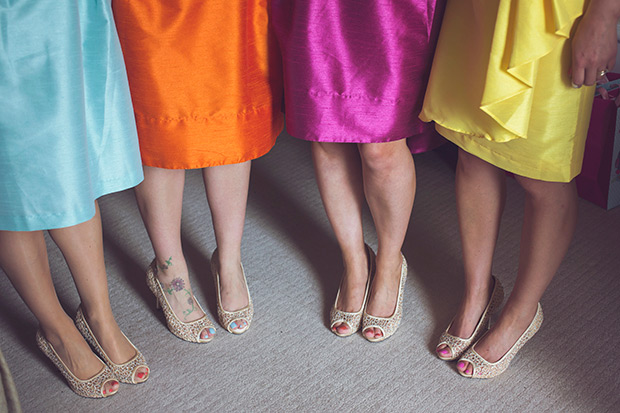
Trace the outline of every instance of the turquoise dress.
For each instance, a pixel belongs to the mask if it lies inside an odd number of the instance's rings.
[[[0,0],[0,230],[27,231],[67,227],[87,221],[95,215],[94,202],[100,196],[132,187],[143,179],[137,136],[124,64],[109,0]]]

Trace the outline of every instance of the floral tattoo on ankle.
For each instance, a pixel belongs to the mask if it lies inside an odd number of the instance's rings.
[[[163,265],[161,265],[157,264],[157,267],[161,270],[167,270],[170,266],[174,265],[172,263],[172,257],[168,257],[170,258],[167,260],[165,260],[165,264]]]
[[[170,294],[172,294],[172,290],[177,292],[181,291],[185,289],[185,284],[183,279],[181,278],[174,278],[170,284],[169,293]]]
[[[185,318],[196,310],[195,306],[195,302],[191,293],[188,289],[185,288],[185,283],[183,279],[179,277],[173,279],[167,288],[165,288],[166,293],[170,295],[176,292],[177,293],[184,291],[187,297],[187,304],[191,307],[182,311]]]

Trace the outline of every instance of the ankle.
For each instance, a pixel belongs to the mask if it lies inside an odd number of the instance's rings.
[[[110,320],[114,321],[114,318],[111,307],[109,301],[107,304],[89,305],[82,303],[81,305],[82,311],[86,320],[90,324],[104,324]]]
[[[493,289],[493,278],[489,277],[488,279],[484,279],[480,281],[466,283],[463,292],[463,301],[467,303],[487,302],[492,293]]]
[[[187,265],[184,258],[181,254],[177,254],[172,256],[156,256],[155,263],[155,273],[160,280],[163,278],[169,277],[172,278],[175,274],[182,273],[187,273]]]
[[[40,328],[43,333],[44,338],[54,345],[60,343],[64,342],[68,334],[72,329],[77,331],[77,330],[72,319],[63,312],[62,314],[55,318],[53,323],[40,324]]]
[[[217,266],[221,269],[228,269],[232,267],[240,266],[241,260],[241,253],[239,248],[225,249],[217,248],[212,258],[216,261]]]
[[[367,265],[368,259],[368,253],[365,244],[361,244],[361,247],[347,248],[341,249],[341,254],[344,267],[351,266]]]
[[[401,269],[403,262],[401,254],[399,250],[397,254],[392,254],[388,255],[384,254],[381,255],[377,254],[376,267],[376,272],[377,276],[391,278],[396,279],[400,279],[401,273]]]
[[[235,274],[240,275],[242,272],[242,265],[240,259],[236,260],[221,261],[219,259],[216,263],[216,269],[221,278],[225,278],[228,274]]]
[[[499,319],[497,324],[510,328],[515,327],[521,328],[528,325],[536,315],[538,304],[524,303],[516,303],[513,301],[509,300],[506,304]]]

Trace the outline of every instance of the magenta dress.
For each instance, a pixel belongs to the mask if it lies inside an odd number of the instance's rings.
[[[409,145],[414,153],[426,151],[442,143],[442,138],[435,134],[433,125],[421,122],[419,118],[445,0],[272,0],[272,15],[273,25],[282,50],[285,80],[285,113],[288,133],[295,137],[310,141],[356,143],[386,142],[409,138]]]

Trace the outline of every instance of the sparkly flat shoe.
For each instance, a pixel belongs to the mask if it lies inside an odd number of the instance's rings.
[[[231,333],[236,334],[241,334],[245,332],[249,329],[254,313],[254,307],[250,295],[242,263],[241,265],[242,273],[248,299],[248,305],[240,310],[234,311],[228,311],[224,309],[221,303],[221,297],[219,273],[218,269],[219,263],[219,257],[216,249],[213,254],[211,261],[211,268],[214,279],[216,291],[218,318],[221,325]],[[243,329],[236,329],[234,328],[240,320],[243,320],[247,323]]]
[[[458,370],[462,376],[472,378],[492,378],[504,372],[508,367],[510,363],[519,350],[523,347],[526,342],[532,338],[539,329],[543,321],[543,314],[541,305],[538,302],[537,311],[531,323],[525,331],[515,343],[501,359],[493,363],[489,362],[480,356],[475,350],[475,344],[468,349],[458,362],[469,362],[473,368],[471,376]]]
[[[205,343],[212,340],[213,336],[203,339],[200,336],[203,330],[208,330],[214,335],[215,332],[215,327],[204,311],[196,299],[192,296],[194,302],[205,315],[199,319],[189,322],[182,322],[173,311],[165,296],[162,286],[156,276],[156,263],[154,259],[146,272],[147,284],[149,288],[155,296],[157,300],[156,304],[157,308],[161,308],[165,317],[168,329],[179,338],[188,342]]]
[[[86,320],[81,305],[77,311],[75,318],[75,323],[78,330],[99,356],[103,359],[106,364],[112,371],[115,376],[120,382],[132,384],[138,384],[144,382],[148,379],[148,374],[149,369],[143,355],[123,333],[123,335],[135,350],[135,355],[127,362],[120,364],[115,364],[107,355],[102,347],[99,343]],[[138,373],[138,368],[145,368],[147,373]],[[140,374],[144,377],[136,376]]]
[[[489,329],[490,316],[498,310],[504,298],[504,293],[503,286],[495,276],[491,276],[494,282],[492,293],[486,307],[479,320],[479,321],[470,337],[465,339],[447,333],[452,325],[452,321],[440,337],[436,350],[436,354],[440,359],[448,361],[454,360],[458,358]],[[437,348],[445,343],[450,352],[450,356],[446,357],[438,353]]]
[[[361,323],[363,311],[366,305],[370,285],[372,276],[374,273],[375,259],[375,255],[372,249],[367,245],[365,245],[368,265],[368,275],[363,302],[358,312],[346,312],[338,309],[337,304],[339,299],[340,287],[339,287],[335,301],[330,313],[330,330],[338,336],[343,337],[349,336],[355,333],[359,330]],[[345,324],[349,327],[349,332],[345,334],[340,334],[333,326],[338,323]]]
[[[99,398],[108,397],[115,394],[118,391],[111,391],[106,394],[104,385],[109,382],[117,382],[116,378],[110,368],[105,365],[101,360],[102,368],[96,375],[86,380],[82,380],[76,377],[68,368],[60,358],[51,344],[44,336],[41,330],[38,330],[36,334],[36,341],[39,348],[52,362],[58,369],[68,382],[70,388],[76,393],[81,396],[89,398]]]
[[[398,297],[394,313],[389,317],[378,317],[368,314],[364,308],[362,320],[362,330],[363,332],[370,328],[377,328],[382,331],[382,336],[377,338],[369,338],[364,336],[368,341],[375,342],[382,341],[388,338],[396,332],[402,318],[402,311],[404,291],[407,275],[407,262],[403,254],[401,253],[402,258]]]

